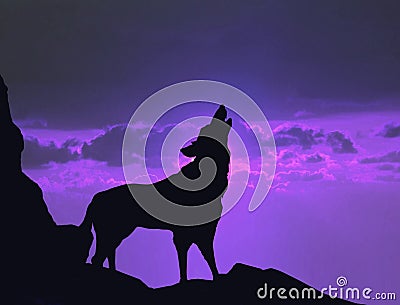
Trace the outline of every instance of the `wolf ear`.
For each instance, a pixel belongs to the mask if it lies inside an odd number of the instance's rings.
[[[213,117],[220,120],[225,121],[225,119],[227,115],[227,111],[224,105],[220,105],[216,112],[215,113]]]
[[[222,132],[224,135],[224,137],[227,137],[231,130],[232,126],[232,118],[230,118],[225,121],[224,122],[222,130],[223,130]]]

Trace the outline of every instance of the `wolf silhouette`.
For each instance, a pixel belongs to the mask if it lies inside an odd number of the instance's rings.
[[[222,211],[222,204],[221,199],[227,188],[230,159],[230,152],[227,145],[229,132],[232,126],[232,118],[227,119],[227,110],[222,104],[215,113],[209,124],[202,128],[196,140],[189,145],[181,149],[182,154],[188,157],[194,158],[193,161],[181,168],[180,172],[153,184],[127,184],[112,188],[95,194],[87,209],[83,222],[80,226],[83,230],[90,231],[93,225],[96,235],[96,251],[91,261],[93,265],[101,267],[108,258],[109,268],[115,270],[115,252],[120,243],[138,227],[153,229],[165,229],[173,232],[173,241],[177,251],[181,281],[187,281],[187,253],[190,246],[196,244],[210,267],[214,279],[219,275],[215,260],[213,244],[216,230]],[[185,207],[196,206],[206,206],[205,218],[211,220],[198,223],[189,219],[185,224],[175,224],[161,220],[151,215],[140,206],[136,199],[135,192],[151,206],[156,201],[161,209],[164,205],[163,200]],[[208,182],[204,185],[202,177],[206,177]]]

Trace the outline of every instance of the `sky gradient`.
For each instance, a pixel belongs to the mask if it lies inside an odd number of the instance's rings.
[[[22,169],[42,187],[50,212],[58,224],[80,223],[92,196],[98,191],[124,183],[121,161],[121,146],[125,127],[138,105],[157,90],[180,81],[199,79],[217,80],[237,87],[253,98],[269,120],[277,147],[277,165],[273,185],[264,203],[252,214],[247,210],[256,174],[252,171],[243,196],[239,203],[220,220],[215,242],[217,264],[221,272],[228,272],[236,261],[264,268],[274,267],[317,288],[335,284],[337,276],[346,276],[352,287],[370,287],[377,291],[395,291],[398,295],[400,211],[400,31],[399,1],[247,1],[204,1],[190,4],[186,1],[148,1],[142,4],[129,1],[38,1],[3,1],[0,5],[0,71],[8,84],[12,116],[26,138]],[[156,287],[173,284],[178,280],[177,260],[170,232],[138,229],[117,250],[117,269],[142,279],[149,286]],[[152,171],[159,176],[158,145],[172,128],[191,113],[212,115],[215,108],[198,106],[188,109],[175,109],[151,132]],[[188,268],[190,277],[212,277],[198,250],[193,247],[190,251]],[[249,126],[254,129],[258,122],[243,124],[238,119],[232,124],[256,161],[257,153]],[[234,154],[230,190],[235,191],[235,184],[243,183],[242,176],[247,167]],[[175,153],[171,158],[171,167],[177,168],[179,162]],[[235,152],[235,143],[230,143],[231,149]]]

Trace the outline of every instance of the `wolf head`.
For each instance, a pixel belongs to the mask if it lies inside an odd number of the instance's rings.
[[[215,158],[216,156],[224,153],[223,151],[229,155],[228,145],[228,136],[232,126],[232,118],[227,119],[227,113],[226,109],[224,105],[220,105],[218,109],[215,113],[210,123],[201,129],[199,135],[195,141],[191,142],[191,144],[181,149],[182,154],[188,157],[197,157],[195,158],[211,157]]]

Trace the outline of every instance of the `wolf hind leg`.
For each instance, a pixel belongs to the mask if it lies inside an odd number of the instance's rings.
[[[107,260],[108,260],[109,269],[114,270],[116,270],[116,248],[112,249],[111,248],[108,252]]]
[[[180,282],[184,282],[187,281],[187,254],[189,249],[192,244],[192,242],[188,240],[185,236],[180,236],[180,234],[178,234],[174,233],[173,241],[177,251],[179,267],[180,278]]]
[[[106,245],[105,247],[104,242],[102,239],[99,235],[100,234],[96,234],[96,247],[94,256],[91,259],[92,266],[93,265],[97,267],[102,267],[105,260],[107,256]]]
[[[94,266],[98,267],[102,267],[106,259],[108,259],[109,267],[111,269],[115,269],[115,255],[116,249],[122,240],[121,241],[118,239],[119,242],[116,241],[115,234],[111,234],[111,232],[105,233],[104,231],[96,230],[96,246],[95,255],[92,257],[91,262]]]

